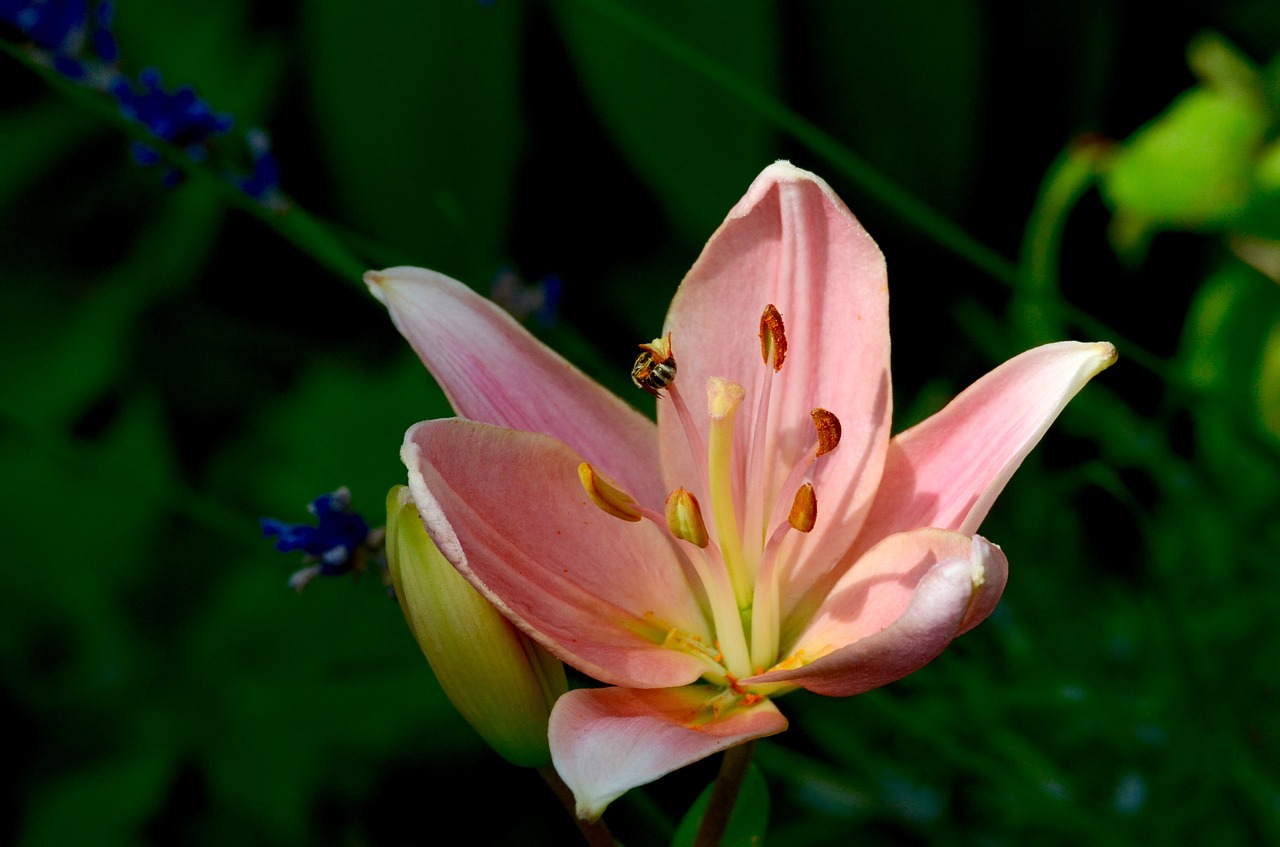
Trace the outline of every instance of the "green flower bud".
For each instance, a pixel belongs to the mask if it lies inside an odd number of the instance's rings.
[[[563,664],[513,626],[446,560],[430,539],[406,486],[393,487],[387,496],[386,553],[395,592],[410,628],[448,698],[462,715],[495,751],[517,766],[541,767],[550,763],[547,728],[549,713],[556,699],[568,689]]]

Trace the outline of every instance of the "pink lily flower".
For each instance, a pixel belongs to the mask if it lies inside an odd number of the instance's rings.
[[[576,797],[578,815],[592,819],[623,792],[719,751],[787,728],[774,699],[799,687],[833,697],[859,694],[915,672],[992,611],[1006,583],[1007,561],[999,548],[975,533],[1000,490],[1071,397],[1117,357],[1112,344],[1061,342],[1024,352],[986,375],[933,417],[892,438],[887,282],[882,252],[824,181],[783,161],[764,170],[713,236],[675,295],[661,337],[643,346],[632,379],[660,398],[656,425],[540,343],[497,307],[442,274],[407,267],[368,273],[365,280],[446,392],[459,418],[418,423],[407,432],[402,451],[414,502],[439,550],[502,614],[561,660],[607,685],[562,694],[550,715],[549,736],[554,765]]]

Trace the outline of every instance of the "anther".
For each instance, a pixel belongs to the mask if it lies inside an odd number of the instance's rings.
[[[835,449],[841,439],[841,425],[836,415],[822,408],[816,408],[811,411],[811,416],[817,433],[818,443],[817,456],[821,456]]]
[[[797,490],[788,519],[790,526],[798,531],[807,533],[812,530],[816,522],[816,497],[812,484],[807,482]]]
[[[700,548],[706,548],[709,542],[709,538],[699,505],[694,495],[682,488],[678,488],[667,498],[665,510],[668,527],[675,537],[693,544]]]
[[[640,521],[642,516],[635,500],[629,495],[610,484],[587,463],[583,461],[578,468],[580,480],[584,489],[593,502],[603,511],[614,517],[631,522]]]
[[[773,304],[768,304],[765,309],[760,320],[760,336],[762,357],[766,365],[772,367],[775,372],[780,370],[783,364],[787,350],[787,344],[781,315]]]
[[[671,350],[671,338],[669,332],[665,338],[658,338],[647,344],[639,344],[642,351],[636,359],[631,372],[631,377],[634,384],[656,398],[661,398],[660,390],[669,386],[675,379],[677,370],[676,363]]]

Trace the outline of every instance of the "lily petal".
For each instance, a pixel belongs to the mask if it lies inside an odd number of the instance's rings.
[[[639,687],[663,687],[691,683],[709,668],[705,659],[689,643],[712,645],[714,637],[669,540],[649,521],[631,523],[609,516],[590,501],[577,475],[581,458],[567,446],[547,436],[456,419],[421,422],[407,432],[401,456],[409,471],[409,486],[431,538],[444,556],[502,613],[558,657],[602,681]]]
[[[732,746],[781,732],[788,723],[770,700],[762,699],[749,706],[740,702],[724,711],[714,711],[711,699],[721,691],[710,686],[694,685],[677,688],[638,690],[619,688],[576,689],[560,697],[551,713],[549,735],[554,767],[576,796],[578,817],[589,820],[597,819],[609,803],[630,789]]]
[[[769,452],[773,461],[763,486],[772,493],[814,440],[809,411],[819,406],[837,415],[844,429],[839,448],[816,464],[812,476],[822,515],[801,559],[829,566],[821,550],[845,551],[860,527],[878,483],[887,445],[891,398],[890,384],[887,276],[883,256],[875,243],[823,179],[781,161],[763,171],[709,241],[678,290],[666,320],[686,397],[700,397],[708,376],[724,377],[745,386],[748,399],[759,396],[765,377],[759,339],[761,314],[769,303],[777,306],[786,327],[787,351],[784,367],[773,382],[769,414]],[[668,489],[698,479],[679,422],[670,403],[660,403],[658,413],[664,471]],[[755,408],[749,399],[736,432],[735,455],[745,457]],[[706,431],[706,410],[694,402],[692,411],[700,431]]]
[[[922,529],[890,536],[867,553],[840,579],[790,653],[804,660],[807,655],[819,657],[795,669],[768,672],[746,679],[742,683],[791,682],[818,693],[835,696],[851,696],[887,684],[917,670],[939,655],[956,636],[974,626],[990,613],[1003,590],[1007,577],[1007,561],[999,548],[984,539],[936,529]]]
[[[1113,344],[1069,342],[1046,344],[1007,361],[969,387],[938,413],[892,439],[878,494],[857,548],[864,549],[887,535],[914,527],[930,526],[970,533],[975,532],[1009,479],[1071,398],[1093,377],[1115,362],[1117,355]]]
[[[550,435],[570,445],[594,466],[607,467],[616,480],[644,502],[661,502],[666,493],[653,460],[657,444],[656,429],[651,421],[532,336],[504,310],[461,283],[435,272],[409,266],[367,272],[364,278],[372,293],[387,306],[394,323],[438,382],[459,416],[487,423]]]

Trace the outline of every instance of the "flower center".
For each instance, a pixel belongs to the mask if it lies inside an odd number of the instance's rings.
[[[775,465],[768,419],[773,378],[783,369],[787,347],[782,317],[772,304],[765,309],[760,322],[761,351],[765,374],[751,411],[745,457],[735,457],[735,427],[747,393],[742,384],[712,375],[706,384],[709,424],[705,441],[676,382],[677,371],[670,335],[644,345],[631,374],[636,386],[662,399],[664,390],[680,421],[708,512],[693,493],[681,487],[670,493],[662,513],[647,509],[599,477],[589,465],[579,467],[584,488],[601,509],[624,520],[651,520],[666,528],[698,577],[707,596],[717,640],[717,681],[736,688],[736,680],[762,672],[778,663],[780,575],[794,551],[791,530],[809,532],[816,525],[817,498],[808,474],[819,457],[835,448],[841,435],[837,416],[819,407],[810,412],[815,432],[814,442],[776,488],[769,472]]]

